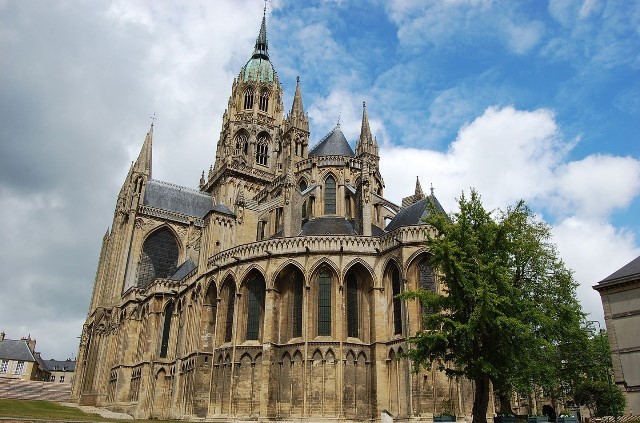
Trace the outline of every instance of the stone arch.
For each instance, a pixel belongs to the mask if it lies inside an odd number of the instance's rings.
[[[251,272],[255,272],[259,273],[262,278],[266,281],[266,276],[265,278],[266,273],[264,269],[259,265],[255,263],[252,263],[244,270],[240,278],[237,278],[242,282],[239,284],[239,288],[242,288],[244,283],[246,283]]]
[[[165,407],[167,403],[166,398],[168,393],[167,390],[168,386],[167,377],[167,372],[164,367],[158,370],[155,375],[154,387],[153,404],[153,414],[157,417],[163,417],[166,415],[166,411]]]
[[[294,266],[306,277],[304,266],[295,259],[287,259],[282,263],[280,264],[270,277],[268,287],[271,288],[275,288],[275,284],[277,280],[278,276],[286,267],[290,266]]]
[[[343,272],[344,288],[342,291],[343,302],[346,312],[346,316],[343,332],[347,338],[358,339],[365,343],[369,343],[371,339],[375,339],[375,326],[376,322],[375,307],[372,306],[375,302],[372,289],[375,285],[370,267],[362,259],[358,258],[349,263],[347,269]]]
[[[411,254],[402,267],[404,277],[407,277],[410,267],[416,262],[420,260],[425,256],[429,257],[430,253],[426,247],[422,247]]]
[[[339,280],[339,274],[328,259],[324,258],[312,268],[312,275],[308,281],[309,291],[307,292],[310,297],[308,303],[315,305],[310,307],[306,325],[308,332],[308,338],[312,338],[317,336],[326,337],[335,337],[343,332],[335,325],[338,320],[338,309],[337,304]]]
[[[225,278],[223,283],[222,283],[219,296],[221,300],[218,306],[218,310],[219,318],[217,318],[218,323],[217,345],[229,342],[233,339],[233,322],[236,311],[236,284],[232,276],[230,275]]]
[[[330,268],[334,273],[337,279],[341,274],[337,265],[333,261],[326,257],[323,257],[311,266],[309,273],[311,275],[310,279],[316,277],[318,272],[324,267]],[[341,282],[338,278],[338,283],[341,284]]]
[[[377,278],[375,273],[372,267],[366,261],[359,257],[352,260],[344,267],[342,272],[341,279],[344,280],[347,274],[351,269],[353,267],[359,264],[368,272],[370,277],[372,281],[372,286],[377,286]]]
[[[217,318],[218,299],[219,299],[217,286],[212,277],[205,286],[207,287],[205,294],[202,298],[202,301],[200,317],[200,326],[201,330],[200,337],[202,343],[201,347],[203,351],[212,352],[215,343],[214,336]]]

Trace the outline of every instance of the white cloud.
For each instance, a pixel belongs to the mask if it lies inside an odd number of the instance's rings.
[[[616,229],[606,220],[613,211],[625,208],[640,195],[640,160],[627,157],[591,155],[581,160],[570,160],[568,154],[576,141],[563,139],[552,112],[544,109],[524,111],[506,108],[488,108],[483,114],[460,130],[457,138],[446,153],[417,149],[387,146],[381,151],[381,170],[388,188],[385,195],[395,202],[412,193],[412,175],[407,175],[406,169],[415,169],[425,189],[433,182],[436,195],[447,211],[455,210],[455,201],[463,190],[468,192],[470,187],[477,188],[487,209],[504,208],[524,198],[535,210],[548,210],[547,220],[554,225],[554,240],[569,267],[576,270],[576,278],[580,285],[578,293],[586,312],[601,320],[602,310],[598,294],[590,287],[640,254],[634,234],[623,229]],[[561,216],[557,222],[553,221],[554,216]]]

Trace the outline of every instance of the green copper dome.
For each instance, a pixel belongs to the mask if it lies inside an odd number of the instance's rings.
[[[253,56],[243,68],[243,82],[253,81],[261,83],[264,82],[273,82],[275,73],[272,63],[267,59]]]

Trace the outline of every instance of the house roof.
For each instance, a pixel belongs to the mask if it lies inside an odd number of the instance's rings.
[[[640,256],[639,256],[627,264],[610,275],[599,282],[599,284],[606,284],[617,280],[630,278],[631,277],[636,276],[640,279]]]
[[[15,340],[5,339],[0,342],[0,359],[14,360],[19,361],[26,361],[35,362],[36,360],[32,352],[29,348],[25,340]]]
[[[75,360],[69,360],[62,361],[51,359],[49,360],[43,360],[44,365],[48,371],[75,371],[76,364]]]
[[[153,207],[189,216],[200,218],[204,217],[210,210],[220,211],[224,213],[231,213],[228,209],[221,205],[213,205],[211,196],[196,190],[156,180],[149,180],[146,186],[143,204]]]
[[[430,195],[422,199],[413,204],[402,209],[398,212],[393,220],[387,225],[385,229],[387,232],[403,226],[417,225],[424,224],[423,220],[429,213],[428,202],[432,202],[435,206],[436,210],[440,212],[445,213],[444,209],[434,195]]]
[[[354,157],[355,153],[347,141],[338,124],[335,128],[330,131],[321,141],[312,148],[308,155],[309,157],[313,157],[337,155],[341,156]]]

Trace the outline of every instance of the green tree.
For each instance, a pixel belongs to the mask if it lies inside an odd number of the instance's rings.
[[[508,399],[512,391],[528,392],[535,386],[561,386],[561,361],[575,361],[569,356],[574,350],[569,345],[574,334],[578,333],[583,316],[575,294],[576,283],[560,258],[551,240],[550,227],[537,219],[523,201],[505,211],[488,211],[483,207],[479,194],[473,189],[469,199],[462,195],[458,203],[459,211],[447,216],[432,208],[425,222],[434,229],[426,242],[431,254],[432,266],[438,270],[445,294],[440,295],[420,290],[403,294],[406,299],[419,298],[429,312],[424,315],[424,329],[411,339],[412,347],[407,353],[418,369],[435,365],[452,377],[462,375],[475,381],[475,394],[473,408],[473,423],[485,423],[491,383],[502,404],[508,405]]]

